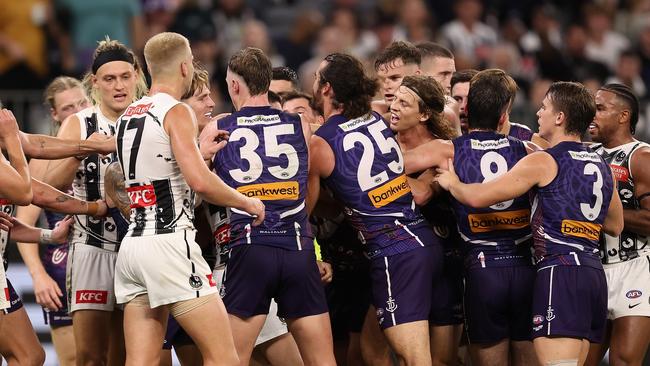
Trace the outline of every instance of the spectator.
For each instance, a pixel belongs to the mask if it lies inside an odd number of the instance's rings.
[[[620,83],[628,86],[632,89],[639,99],[644,99],[647,95],[647,86],[641,77],[641,61],[637,53],[633,51],[625,51],[620,55],[615,75],[606,80],[606,84],[613,83]]]
[[[585,14],[588,39],[586,46],[586,54],[587,58],[593,61],[602,63],[608,66],[611,71],[615,70],[618,59],[621,52],[630,46],[628,39],[611,29],[612,26],[610,16],[603,8],[594,5],[586,7]]]

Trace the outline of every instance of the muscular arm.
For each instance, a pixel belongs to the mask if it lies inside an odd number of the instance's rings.
[[[310,151],[309,158],[310,162],[309,165],[307,199],[307,211],[311,214],[315,207],[318,201],[320,192],[320,179],[328,177],[331,173],[334,167],[334,154],[327,142],[320,137],[313,134],[309,141]]]
[[[511,170],[495,179],[488,182],[468,184],[460,182],[453,169],[453,164],[449,165],[450,171],[438,170],[440,174],[436,178],[439,184],[446,189],[460,202],[466,205],[477,208],[482,207],[487,207],[496,203],[516,198],[527,192],[535,186],[543,186],[551,182],[557,174],[557,165],[551,156],[545,153],[535,153],[525,157],[516,164]]]
[[[67,189],[71,184],[74,178],[76,170],[79,168],[80,161],[74,157],[70,157],[65,159],[49,161],[46,171],[43,177],[42,181],[58,189]],[[80,121],[76,115],[71,115],[63,122],[57,136],[64,139],[79,139],[80,135]]]
[[[0,152],[0,177],[2,177],[2,184],[0,184],[0,197],[7,199],[18,205],[27,205],[32,201],[31,177],[18,135],[19,131],[16,121],[11,111],[4,109],[0,111],[0,140],[4,142],[9,160],[9,164]]]
[[[440,140],[432,140],[413,149],[403,152],[405,171],[406,174],[411,174],[417,172],[423,171],[430,168],[441,168],[446,169],[448,160],[454,158],[454,150],[453,145],[450,141]]]
[[[42,159],[59,159],[99,152],[104,153],[113,152],[115,149],[114,137],[101,137],[96,134],[91,138],[87,140],[80,140],[78,135],[72,138],[62,138],[39,134],[29,134],[20,131],[20,140],[23,145],[25,154],[30,157]]]
[[[101,200],[96,202],[87,202],[74,197],[56,189],[49,185],[32,178],[32,188],[34,193],[34,197],[32,203],[37,206],[53,211],[68,214],[80,214],[97,215],[102,216],[106,214],[106,206]]]
[[[614,186],[614,192],[612,195],[606,218],[603,224],[603,231],[609,235],[614,236],[619,236],[622,231],[624,226],[623,211],[622,204],[619,196],[616,190],[616,180],[612,173],[612,177]]]
[[[421,174],[418,178],[407,177],[408,182],[411,189],[412,194],[417,205],[422,206],[429,202],[433,198],[434,194],[432,183],[433,183],[434,175],[431,170],[427,170]]]
[[[202,195],[204,199],[213,204],[235,208],[257,215],[255,223],[262,223],[264,216],[264,210],[261,201],[248,198],[227,185],[216,175],[211,172],[204,163],[196,142],[198,130],[195,117],[187,105],[178,104],[169,111],[165,117],[164,126],[170,138],[172,151],[183,174],[188,184],[193,190]]]
[[[642,197],[646,193],[650,193],[650,148],[645,148],[636,152],[632,157],[630,164],[632,169],[631,173],[634,178],[634,194],[636,198],[641,197],[640,205],[640,209],[623,209],[625,229],[645,236],[650,236],[650,195],[646,195]]]

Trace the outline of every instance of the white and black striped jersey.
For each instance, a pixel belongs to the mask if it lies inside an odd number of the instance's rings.
[[[166,93],[158,93],[152,96],[146,96],[130,105],[117,122],[117,154],[125,176],[127,191],[131,204],[131,216],[129,230],[126,236],[139,236],[169,233],[187,229],[193,229],[194,192],[189,187],[182,174],[171,148],[171,143],[168,135],[164,129],[163,122],[168,111],[180,102]]]
[[[636,171],[643,169],[647,169],[649,167],[631,166],[631,158],[633,154],[641,148],[650,148],[649,144],[635,140],[617,147],[608,149],[599,144],[592,146],[592,149],[601,156],[609,164],[618,183],[618,192],[624,209],[640,209],[640,204],[635,195],[634,180],[632,167]],[[604,241],[601,237],[601,255],[604,264],[611,264],[625,261],[643,256],[650,255],[650,243],[647,237],[631,231],[624,229],[620,236],[613,237],[603,233]]]
[[[104,198],[104,177],[106,168],[115,160],[115,154],[103,156],[96,154],[92,154],[81,160],[72,184],[73,193],[76,198],[87,201],[93,201]],[[82,243],[117,252],[119,248],[119,242],[115,223],[112,217],[96,218],[85,215],[75,215],[75,220],[71,242]],[[84,140],[96,132],[111,136],[115,135],[115,123],[103,115],[98,106],[93,106],[76,113],[80,124],[80,139]]]
[[[7,263],[5,255],[5,251],[9,241],[10,237],[10,231],[0,230],[0,255],[2,259],[2,264],[6,270]],[[0,211],[5,213],[13,217],[15,213],[15,205],[14,205],[6,199],[0,198]]]

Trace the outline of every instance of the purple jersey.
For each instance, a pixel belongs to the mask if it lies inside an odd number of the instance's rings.
[[[516,138],[522,141],[531,141],[534,133],[530,128],[524,125],[516,123],[511,122],[510,125],[509,136]]]
[[[539,266],[560,265],[586,265],[596,268],[602,268],[599,253],[599,237],[607,214],[613,191],[613,184],[611,171],[607,163],[600,156],[578,142],[562,142],[540,153],[549,153],[557,163],[558,170],[556,178],[546,186],[537,188],[533,204],[532,225],[534,237],[535,256]]]
[[[387,128],[386,122],[376,112],[351,120],[341,115],[335,115],[329,118],[325,124],[316,131],[316,135],[324,139],[332,149],[335,159],[335,166],[330,176],[324,180],[325,185],[331,189],[337,199],[346,206],[344,210],[346,217],[354,228],[358,230],[361,242],[368,245],[367,254],[372,258],[380,255],[387,256],[404,252],[423,246],[431,245],[436,238],[425,220],[416,207],[404,171],[402,154],[391,130]]]
[[[266,207],[266,217],[262,224],[255,227],[251,225],[253,218],[245,212],[231,208],[229,246],[236,246],[242,244],[260,244],[292,250],[313,249],[313,235],[308,221],[305,203],[308,169],[308,150],[304,135],[300,118],[296,115],[286,113],[266,107],[246,107],[218,121],[219,128],[228,131],[230,135],[228,144],[215,157],[214,165],[217,173],[224,182],[247,196],[262,199]]]
[[[517,264],[531,264],[530,240],[532,236],[530,225],[530,209],[529,194],[510,200],[501,202],[486,208],[471,208],[460,203],[456,200],[451,200],[457,221],[460,234],[465,243],[465,264],[466,268],[493,266],[509,266]],[[517,139],[490,131],[474,131],[453,140],[454,148],[454,167],[461,181],[465,183],[480,183],[490,181],[502,175],[512,168],[517,162],[527,155],[524,143]]]

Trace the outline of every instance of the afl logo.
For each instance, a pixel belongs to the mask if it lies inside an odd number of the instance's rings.
[[[201,288],[203,284],[201,279],[199,276],[195,275],[190,275],[189,279],[189,283],[192,288],[197,290]]]
[[[447,226],[433,226],[433,230],[436,235],[442,238],[447,239],[449,236],[449,230]]]
[[[635,299],[641,297],[643,293],[639,290],[631,290],[626,293],[626,297],[630,299]]]
[[[67,252],[65,252],[57,248],[57,249],[54,250],[52,254],[52,263],[55,264],[60,264],[64,260],[67,255]]]

